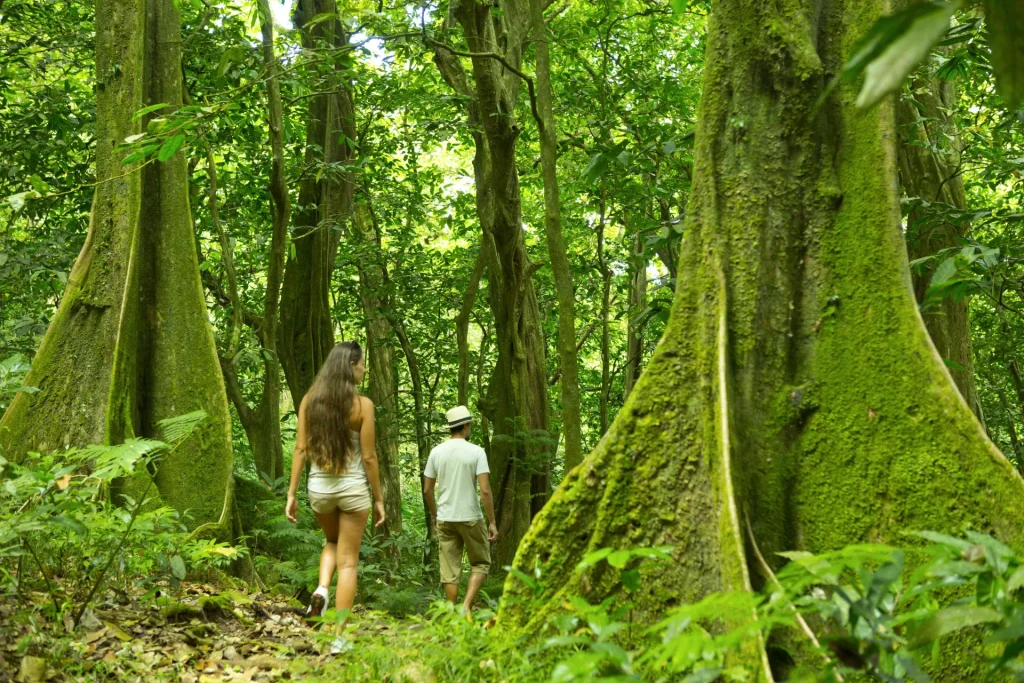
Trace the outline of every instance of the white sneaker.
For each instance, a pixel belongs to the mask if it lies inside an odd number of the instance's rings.
[[[319,586],[311,597],[310,603],[307,608],[305,616],[308,618],[315,617],[321,617],[326,613],[329,594],[327,588],[323,586]]]
[[[333,641],[330,648],[330,655],[337,655],[345,653],[353,649],[354,646],[352,642],[343,636],[336,636]]]

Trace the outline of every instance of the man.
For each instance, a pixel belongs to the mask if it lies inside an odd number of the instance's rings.
[[[440,581],[450,602],[456,605],[464,548],[468,556],[471,572],[463,605],[468,613],[485,580],[490,566],[490,554],[489,543],[498,539],[492,495],[489,482],[489,468],[485,451],[468,441],[472,426],[471,414],[466,406],[459,406],[446,412],[451,437],[431,451],[424,472],[424,495],[439,543]],[[486,528],[480,508],[481,501],[486,512],[488,523]],[[435,502],[435,482],[438,496]],[[477,496],[477,484],[479,484],[479,502]]]

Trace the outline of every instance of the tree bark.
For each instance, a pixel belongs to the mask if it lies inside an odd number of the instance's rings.
[[[596,263],[602,280],[601,317],[601,382],[599,398],[599,408],[600,430],[602,435],[607,432],[609,420],[610,384],[611,383],[610,360],[610,293],[612,273],[606,262],[605,249],[605,232],[607,212],[607,192],[606,181],[602,179],[601,184],[599,218],[597,229]]]
[[[307,172],[300,181],[293,239],[293,251],[287,259],[281,297],[280,359],[294,404],[298,406],[334,344],[334,331],[331,317],[330,286],[340,233],[335,222],[345,218],[351,210],[351,204],[346,212],[344,202],[351,197],[351,184],[333,178],[318,180],[316,172]],[[350,158],[351,148],[328,138],[331,94],[320,94],[310,99],[308,107],[304,167],[311,169],[320,163],[344,163]],[[302,0],[296,3],[293,21],[302,31],[302,46],[307,50],[325,46],[339,46],[348,39],[334,20],[309,24],[316,15],[337,10],[335,0]],[[332,215],[324,204],[329,191],[340,198],[342,217]],[[340,67],[336,67],[322,89],[326,92],[336,90],[341,77]]]
[[[564,438],[564,458],[566,472],[582,462],[582,445],[579,383],[575,323],[575,297],[571,272],[562,228],[557,170],[557,132],[553,110],[553,99],[550,74],[549,38],[543,14],[545,0],[529,0],[536,58],[536,73],[537,109],[540,116],[539,131],[545,210],[545,233],[558,301],[558,351],[562,370],[560,383],[562,406],[562,431]]]
[[[942,204],[964,211],[967,206],[961,167],[963,145],[951,114],[956,105],[954,88],[951,82],[932,76],[914,81],[912,89],[915,102],[908,98],[901,98],[897,105],[897,123],[899,127],[899,178],[906,196],[919,198],[931,204]],[[923,312],[924,322],[939,353],[949,364],[950,373],[961,393],[977,417],[983,421],[981,407],[975,384],[969,322],[969,299],[955,300],[948,296],[932,311]],[[960,246],[970,229],[969,223],[953,225],[941,220],[929,219],[925,211],[916,208],[907,215],[908,229],[906,235],[909,258],[913,260],[930,256],[943,249]],[[916,301],[923,302],[937,263],[912,274]]]
[[[357,259],[361,302],[366,320],[369,383],[368,396],[376,405],[377,439],[377,451],[381,484],[386,510],[386,522],[381,531],[385,536],[398,535],[402,528],[401,472],[399,466],[399,406],[394,387],[393,362],[394,351],[391,325],[387,317],[389,302],[387,288],[387,271],[383,261],[383,250],[367,202],[355,205],[350,235],[353,256]]]
[[[629,308],[629,323],[627,341],[627,357],[624,378],[624,398],[628,399],[640,374],[644,340],[642,329],[633,322],[646,308],[647,274],[642,235],[638,231],[634,238],[633,255],[631,266]]]
[[[457,339],[459,355],[458,384],[458,404],[468,406],[469,396],[469,356],[468,333],[470,318],[479,288],[479,284],[483,273],[485,262],[485,251],[481,249],[474,264],[464,295],[459,315],[456,320]]]
[[[120,145],[126,137],[145,131],[151,115],[133,122],[134,113],[148,104],[167,103],[161,117],[182,104],[180,18],[172,0],[98,1],[96,9],[97,45],[97,179],[89,231],[57,312],[38,351],[26,382],[41,391],[18,394],[0,422],[0,449],[15,462],[29,451],[45,452],[93,443],[117,444],[130,437],[155,437],[157,421],[201,409],[209,415],[197,432],[162,463],[155,480],[162,501],[190,514],[192,523],[214,538],[231,539],[234,517],[230,416],[201,284],[189,206],[186,156],[180,150],[166,162],[152,162],[125,176]],[[139,484],[126,481],[125,489],[137,495]]]
[[[278,327],[282,281],[285,263],[290,213],[290,202],[284,173],[283,130],[283,111],[278,74],[279,67],[275,51],[273,22],[267,0],[259,0],[258,13],[260,18],[265,79],[267,90],[268,134],[271,151],[271,167],[269,177],[269,188],[272,229],[267,268],[263,310],[259,325],[253,328],[260,346],[263,369],[262,384],[259,401],[254,408],[249,406],[239,383],[234,365],[235,357],[232,349],[237,329],[233,326],[227,357],[220,360],[228,396],[235,408],[247,437],[256,470],[265,481],[272,482],[285,475],[280,428],[281,371],[278,352]],[[229,240],[222,236],[221,245],[225,265],[233,263]],[[215,171],[211,171],[211,218],[216,215]],[[233,306],[241,307],[239,292],[229,290],[228,295]],[[231,266],[228,270],[229,289],[232,285]]]
[[[785,550],[828,551],[863,542],[904,544],[903,530],[926,529],[958,534],[965,527],[989,530],[1016,548],[1024,547],[1024,481],[988,439],[958,391],[929,338],[913,299],[898,206],[895,114],[891,99],[872,111],[857,111],[855,84],[841,83],[816,114],[816,104],[831,74],[839,73],[851,47],[889,6],[882,0],[829,0],[816,4],[715,1],[709,25],[704,89],[698,117],[694,179],[675,302],[665,336],[615,423],[583,465],[567,477],[520,546],[515,565],[525,572],[543,564],[547,599],[579,594],[593,604],[618,590],[618,571],[601,566],[576,572],[580,558],[597,549],[672,544],[674,565],[653,569],[630,599],[636,623],[650,623],[675,604],[696,601],[714,590],[750,590],[767,580],[749,560],[740,521],[746,512],[765,558]],[[550,609],[526,610],[517,599],[529,591],[510,579],[498,622],[510,628],[539,629]],[[974,663],[970,656],[942,663],[948,680],[965,680]],[[752,651],[749,662],[764,661]]]
[[[397,337],[406,359],[413,387],[414,407],[414,420],[417,448],[418,467],[421,483],[421,496],[425,517],[429,521],[429,510],[423,490],[422,483],[423,475],[430,450],[429,440],[426,430],[426,421],[429,417],[425,415],[424,396],[424,385],[421,371],[415,350],[406,332],[404,322],[393,309],[388,308],[386,314]],[[427,535],[429,539],[433,534],[432,525],[427,523]]]
[[[530,23],[528,4],[519,1],[503,3],[501,16],[492,11],[492,6],[473,0],[461,3],[453,10],[463,29],[472,58],[472,87],[457,58],[442,46],[435,49],[435,61],[448,85],[467,98],[467,110],[475,141],[474,173],[476,181],[477,207],[483,235],[481,248],[485,250],[489,300],[495,323],[496,364],[485,403],[494,432],[489,458],[501,539],[494,555],[497,567],[510,563],[531,519],[548,498],[550,463],[548,449],[549,414],[545,376],[544,342],[536,296],[531,278],[534,268],[527,253],[522,232],[521,201],[515,150],[519,129],[514,116],[521,77],[505,68],[494,56],[499,49],[503,60],[518,70]]]

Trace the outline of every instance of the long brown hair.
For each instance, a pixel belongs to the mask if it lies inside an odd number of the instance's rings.
[[[312,461],[321,471],[338,474],[345,472],[349,466],[355,447],[348,425],[354,402],[359,395],[353,367],[363,358],[362,348],[355,342],[342,342],[333,348],[316,377],[305,398],[305,409],[307,440],[306,447]]]

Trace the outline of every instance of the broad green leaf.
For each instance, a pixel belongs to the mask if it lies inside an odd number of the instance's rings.
[[[591,553],[587,554],[577,566],[577,569],[583,570],[595,565],[612,553],[612,548],[602,548]]]
[[[184,580],[186,576],[186,567],[184,561],[181,556],[175,555],[170,558],[170,565],[173,576],[179,580]]]
[[[1019,0],[985,0],[984,5],[985,10],[988,40],[992,53],[992,63],[998,93],[1005,101],[1010,110],[1016,110],[1024,100],[1024,4]]]
[[[164,108],[169,105],[166,103],[157,103],[159,104],[150,105],[139,110],[133,115],[132,121],[136,121],[148,114]],[[131,141],[127,137],[125,141]],[[129,136],[133,138],[137,136]]]
[[[962,551],[974,546],[971,542],[934,531],[918,531],[916,532],[908,532],[907,535],[914,536],[939,544],[949,546]]]
[[[337,18],[337,13],[333,12],[324,12],[316,15],[308,22],[304,25],[304,29],[315,25],[321,23],[333,20]]]
[[[124,139],[124,142],[128,144],[132,144],[140,140],[145,137],[145,133],[142,133],[129,136]]]
[[[616,550],[608,555],[607,558],[608,564],[617,569],[623,569],[628,562],[631,556],[631,552],[628,550]]]
[[[181,147],[185,140],[185,134],[178,134],[164,141],[157,155],[157,161],[164,162],[170,159]]]
[[[966,605],[958,605],[941,609],[912,632],[909,646],[916,647],[937,640],[946,635],[962,629],[984,623],[992,623],[1000,620],[1000,614],[991,608]]]
[[[85,535],[88,530],[85,525],[74,518],[62,515],[57,515],[50,518],[49,522],[66,527],[78,535]]]
[[[902,24],[898,32],[879,37],[875,47],[883,47],[882,51],[866,64],[864,82],[856,102],[857,108],[871,108],[886,95],[898,89],[912,70],[916,68],[949,28],[951,18],[960,5],[959,1],[944,3],[928,3],[913,6],[903,14],[922,6],[928,11],[919,10]]]
[[[584,171],[583,176],[583,181],[589,185],[594,183],[607,169],[611,161],[611,157],[604,153],[600,152],[592,157]]]
[[[641,581],[641,576],[639,570],[633,569],[623,570],[620,574],[621,581],[625,589],[629,592],[635,592],[640,587]]]
[[[27,197],[32,193],[28,192],[24,192],[8,196],[8,202],[14,212],[20,212],[24,207]]]
[[[944,260],[936,269],[931,279],[931,286],[935,286],[948,281],[953,278],[957,270],[956,263],[953,256]]]
[[[1012,592],[1024,586],[1024,566],[1022,566],[1017,568],[1007,581],[1007,591]]]
[[[683,683],[712,683],[720,678],[722,672],[722,668],[712,667],[699,669],[692,673],[683,680]]]

